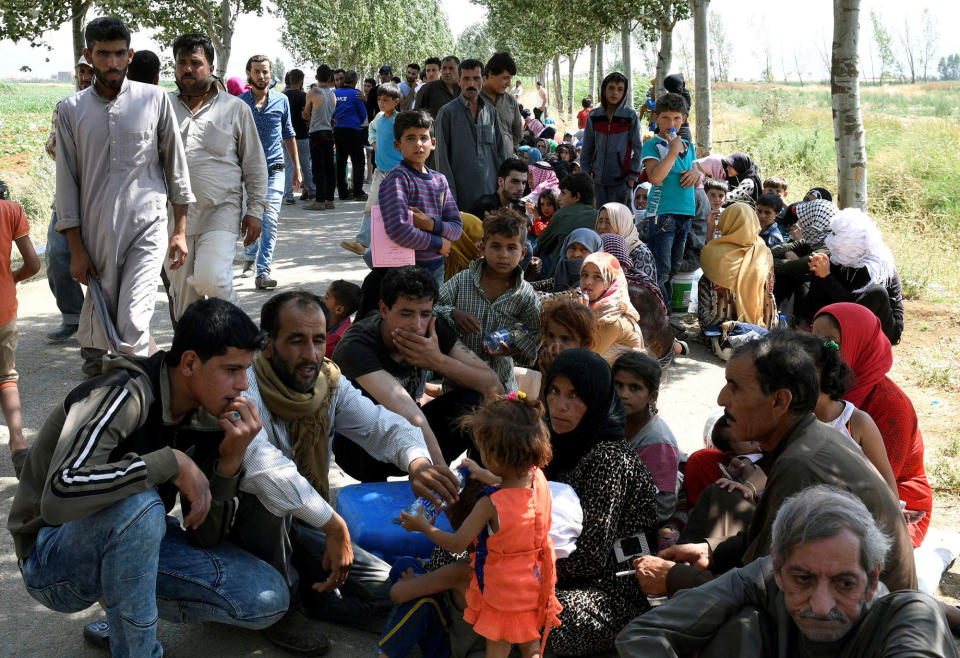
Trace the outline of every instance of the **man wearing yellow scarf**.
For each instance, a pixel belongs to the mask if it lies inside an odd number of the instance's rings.
[[[241,500],[233,535],[235,542],[281,571],[291,589],[291,609],[284,619],[265,631],[273,643],[296,652],[322,652],[329,643],[299,608],[303,607],[313,617],[337,622],[370,623],[389,612],[389,565],[351,542],[346,524],[328,503],[332,437],[335,431],[358,444],[375,459],[391,463],[408,472],[415,495],[425,495],[439,501],[436,491],[453,503],[458,483],[447,467],[432,464],[420,429],[361,395],[325,355],[327,309],[319,297],[306,291],[289,291],[273,297],[261,309],[261,328],[268,333],[268,344],[248,372],[249,386],[247,397],[257,405],[264,427],[245,452],[240,489],[247,494]]]

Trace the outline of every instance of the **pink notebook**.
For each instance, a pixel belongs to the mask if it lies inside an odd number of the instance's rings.
[[[374,267],[400,267],[410,265],[415,265],[415,249],[401,246],[392,241],[386,233],[379,205],[373,205],[371,211],[371,247],[372,263]],[[413,211],[408,211],[407,221],[412,223]]]

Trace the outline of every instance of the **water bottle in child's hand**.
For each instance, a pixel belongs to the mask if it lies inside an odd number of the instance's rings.
[[[419,497],[404,510],[408,515],[415,516],[421,515],[432,525],[435,521],[437,517],[447,506],[446,501],[442,501],[439,506],[423,496]],[[466,481],[470,476],[469,469],[465,466],[460,466],[454,471],[457,477],[458,483],[458,494],[463,491]],[[397,524],[402,524],[402,518],[398,516],[392,521]]]
[[[525,336],[529,330],[526,325],[518,323],[511,328],[502,328],[489,333],[484,339],[483,344],[486,351],[491,354],[496,354],[515,345],[517,341]]]

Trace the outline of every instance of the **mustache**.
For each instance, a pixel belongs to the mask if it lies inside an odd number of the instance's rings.
[[[465,91],[479,91],[479,88],[475,87],[466,87]]]
[[[833,609],[825,616],[818,615],[811,610],[807,609],[797,614],[797,618],[826,622],[836,622],[844,624],[850,623],[850,621],[847,617],[837,610]]]

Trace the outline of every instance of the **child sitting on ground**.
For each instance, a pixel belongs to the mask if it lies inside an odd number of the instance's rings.
[[[637,323],[639,315],[630,301],[627,282],[619,262],[615,257],[605,252],[600,251],[588,255],[584,260],[581,270],[580,287],[597,319],[599,329],[597,342],[592,351],[602,356],[611,366],[621,354],[630,349],[643,350],[644,346],[643,336]]]
[[[531,232],[534,237],[538,237],[547,226],[558,206],[559,195],[554,189],[546,189],[541,192],[534,209],[534,216],[531,229]]]
[[[461,552],[474,542],[473,571],[466,594],[467,607],[463,616],[486,641],[486,656],[506,658],[517,643],[524,658],[540,656],[551,627],[559,625],[560,604],[555,595],[556,576],[554,547],[549,534],[551,523],[551,499],[549,486],[541,470],[552,458],[550,435],[542,421],[543,407],[539,402],[528,400],[523,393],[514,393],[488,401],[461,422],[473,437],[488,471],[470,460],[465,460],[472,478],[488,486],[458,530],[452,534],[434,527],[421,515],[400,514],[405,530],[422,532],[440,547],[453,553]]]
[[[657,360],[644,352],[630,351],[619,357],[612,367],[615,387],[626,412],[626,437],[630,444],[649,471],[658,490],[656,497],[660,544],[661,550],[675,543],[684,524],[683,518],[676,518],[680,481],[678,477],[680,456],[677,440],[663,419],[658,415],[657,406],[662,370]]]
[[[769,248],[782,244],[784,240],[776,220],[778,216],[784,207],[781,199],[778,195],[770,193],[764,193],[758,200],[756,206],[756,212],[759,222],[761,230],[759,236]]]
[[[762,186],[762,190],[763,194],[774,194],[784,200],[787,196],[788,183],[782,176],[771,176],[764,180]]]
[[[724,180],[713,178],[708,178],[704,183],[704,190],[710,203],[711,211],[707,219],[707,241],[711,240],[720,236],[717,226],[717,219],[726,200],[726,196],[729,190],[729,184]]]
[[[517,389],[514,370],[514,356],[526,365],[532,364],[536,357],[539,338],[540,301],[518,266],[525,253],[526,218],[515,211],[505,208],[488,213],[483,223],[483,234],[480,259],[473,261],[467,269],[455,275],[441,286],[434,312],[455,323],[465,345],[487,363],[497,374],[507,391]],[[502,343],[500,349],[491,352],[484,344],[485,337],[496,330],[513,328],[519,325],[525,326],[527,332],[510,345]]]
[[[7,185],[0,180],[0,408],[6,420],[9,434],[9,447],[15,472],[18,478],[28,451],[24,438],[20,396],[17,385],[18,375],[15,369],[15,356],[17,341],[17,327],[16,323],[17,307],[16,284],[36,274],[40,268],[40,262],[29,236],[30,228],[24,211],[19,204],[6,200]],[[18,269],[10,270],[11,245],[15,242],[24,262]]]
[[[343,335],[352,325],[351,317],[356,311],[359,306],[361,293],[360,287],[355,284],[341,279],[331,283],[323,299],[330,312],[327,328],[326,357],[331,359],[334,349]]]

